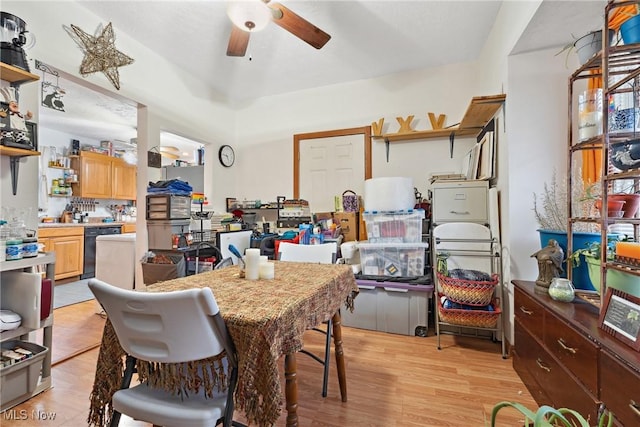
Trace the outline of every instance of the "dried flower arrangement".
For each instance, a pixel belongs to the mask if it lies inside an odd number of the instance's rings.
[[[547,230],[566,231],[568,222],[569,214],[567,211],[568,203],[567,197],[568,193],[566,180],[558,181],[555,170],[552,176],[551,183],[544,183],[544,190],[540,197],[534,192],[534,204],[533,209],[540,228]],[[592,185],[585,188],[579,168],[574,168],[575,172],[572,182],[574,183],[572,190],[572,211],[579,214],[574,216],[582,216],[586,217],[593,216],[595,198],[594,191],[595,187]],[[599,225],[594,223],[584,223],[580,222],[573,225],[573,231],[580,232],[599,232]]]

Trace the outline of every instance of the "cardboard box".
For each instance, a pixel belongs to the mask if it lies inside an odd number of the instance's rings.
[[[341,227],[344,242],[349,241],[357,241],[359,236],[358,230],[359,230],[358,224],[359,216],[357,212],[336,212],[333,214],[334,222]]]

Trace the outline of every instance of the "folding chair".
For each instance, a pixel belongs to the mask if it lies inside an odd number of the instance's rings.
[[[237,354],[211,289],[207,288],[170,292],[150,293],[122,289],[93,278],[87,285],[103,307],[127,356],[121,389],[115,392],[112,399],[114,412],[111,427],[118,426],[121,414],[159,426],[190,427],[212,427],[221,423],[225,427],[243,425],[232,421],[234,406],[233,396],[238,378]],[[223,392],[214,392],[213,397],[206,397],[204,391],[184,393],[173,393],[142,383],[133,387],[129,387],[137,360],[159,363],[172,363],[179,364],[221,355],[225,357],[222,361],[228,373],[227,389]]]
[[[279,243],[278,254],[279,261],[296,262],[312,262],[326,264],[331,264],[336,261],[337,251],[337,244],[334,242],[317,245],[303,245],[286,242]],[[331,350],[332,322],[330,318],[326,323],[326,331],[319,328],[313,328],[313,330],[325,334],[325,349],[323,358],[304,349],[300,351],[323,365],[324,369],[323,373],[322,396],[327,397],[329,366]]]

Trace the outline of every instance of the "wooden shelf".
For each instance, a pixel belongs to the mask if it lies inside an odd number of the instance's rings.
[[[453,134],[455,136],[477,136],[482,129],[495,114],[503,104],[506,98],[506,94],[500,94],[498,95],[473,97],[461,121],[459,126],[452,127],[441,129],[377,135],[372,135],[373,138],[382,138],[387,142],[402,141],[420,139],[427,139],[444,138],[449,137]]]
[[[0,63],[0,72],[3,80],[13,83],[19,83],[35,81],[39,80],[39,76],[28,72],[17,67],[12,66],[5,63]]]
[[[11,156],[38,156],[42,153],[35,151],[25,149],[3,146],[0,145],[0,155]]]

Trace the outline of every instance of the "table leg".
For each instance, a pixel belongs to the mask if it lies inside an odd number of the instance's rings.
[[[347,402],[347,389],[345,368],[344,355],[342,344],[341,319],[340,313],[338,310],[333,316],[332,320],[333,326],[334,347],[335,351],[336,363],[340,390],[342,402]]]
[[[297,411],[298,401],[297,374],[297,365],[295,353],[285,355],[285,380],[286,378],[285,393],[287,414],[286,425],[288,427],[298,427],[298,421]]]

